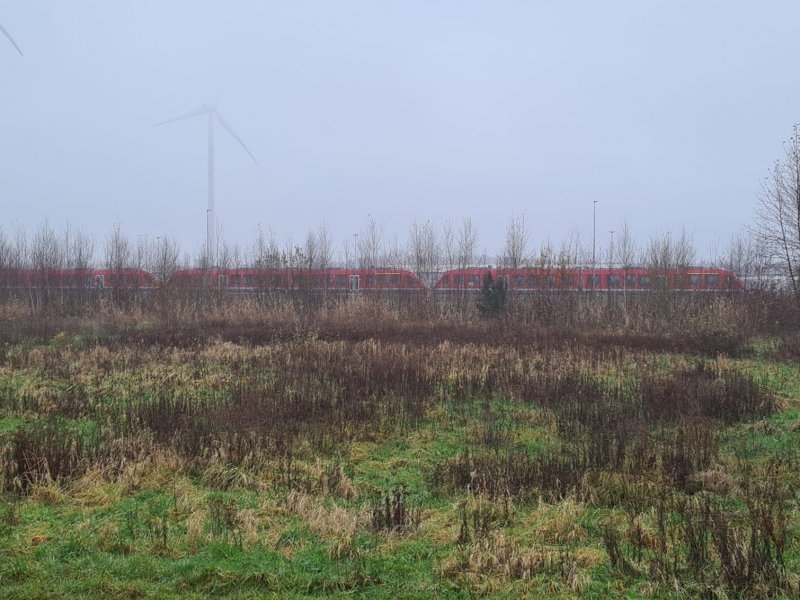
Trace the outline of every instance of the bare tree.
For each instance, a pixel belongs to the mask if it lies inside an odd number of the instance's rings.
[[[555,259],[555,251],[549,239],[542,243],[536,255],[534,262],[535,266],[539,268],[543,268],[552,266]]]
[[[68,268],[83,271],[90,269],[94,262],[95,248],[95,240],[93,236],[83,230],[79,229],[72,232],[69,238],[69,243],[67,247],[67,260]]]
[[[354,260],[355,252],[355,243],[352,247],[348,239],[344,239],[342,243],[342,254],[343,264],[345,268],[350,268],[351,264]]]
[[[314,268],[318,267],[318,239],[314,231],[308,231],[304,248],[308,268]]]
[[[238,261],[239,251],[238,246],[233,245],[217,236],[217,255],[218,253],[217,266],[221,269],[229,269],[237,265]]]
[[[65,254],[62,242],[46,220],[39,228],[34,235],[31,246],[31,266],[34,271],[34,287],[38,289],[38,295],[32,299],[34,309],[42,309],[51,301],[50,292],[56,283],[57,271],[63,268]]]
[[[462,219],[461,227],[458,233],[458,262],[459,268],[465,268],[471,265],[475,262],[475,257],[478,241],[478,233],[470,217],[467,216]]]
[[[616,242],[616,257],[621,267],[625,270],[629,269],[634,264],[636,253],[636,243],[632,233],[630,225],[627,220],[623,220],[620,225]]]
[[[360,268],[374,268],[378,266],[380,256],[383,242],[383,227],[376,222],[374,218],[370,216],[366,228],[358,237],[357,241],[359,262]]]
[[[179,264],[180,249],[178,243],[166,236],[156,238],[156,244],[151,269],[152,272],[159,283],[164,284],[178,268]]]
[[[333,257],[333,238],[329,228],[324,221],[318,226],[316,233],[316,243],[319,268],[324,269],[330,268]]]
[[[505,242],[505,246],[502,264],[503,267],[515,269],[523,266],[530,236],[527,226],[524,213],[517,216],[512,216],[506,228]]]
[[[395,234],[392,238],[391,242],[386,249],[384,256],[381,263],[386,266],[397,267],[404,267],[407,262],[407,256],[401,244],[397,235]]]
[[[271,230],[267,236],[259,223],[256,230],[256,237],[252,249],[252,265],[256,268],[262,269],[279,268],[283,266],[281,252]]]
[[[32,268],[40,273],[42,278],[42,282],[45,283],[52,277],[53,272],[63,268],[64,254],[64,249],[55,232],[49,225],[46,220],[36,232],[32,241],[31,250],[31,264]]]
[[[421,224],[415,221],[412,225],[409,236],[409,258],[415,273],[428,284],[432,284],[433,274],[439,269],[441,260],[441,250],[434,226],[428,221]]]
[[[456,263],[457,253],[454,228],[451,219],[446,219],[442,225],[442,248],[444,255],[446,268],[453,269]]]
[[[5,232],[1,227],[0,230],[0,270],[5,270],[11,268],[13,247],[13,243],[9,236]]]
[[[767,253],[771,262],[777,266],[780,274],[787,277],[790,289],[800,305],[800,124],[795,124],[791,138],[784,144],[784,160],[776,161],[769,175],[763,183],[759,194],[754,231]]]
[[[106,237],[105,254],[105,264],[107,269],[113,271],[128,268],[131,262],[131,249],[129,240],[122,230],[119,222],[114,224],[111,233]]]

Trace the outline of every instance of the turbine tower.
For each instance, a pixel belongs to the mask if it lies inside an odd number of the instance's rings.
[[[20,55],[20,56],[24,57],[24,55],[21,50],[20,48],[5,28],[1,25],[0,26],[0,33],[4,34],[5,36],[9,41],[16,49]]]
[[[217,256],[214,223],[214,124],[215,118],[243,148],[256,164],[258,163],[254,156],[217,109],[215,105],[203,105],[201,108],[187,114],[154,124],[154,127],[202,115],[207,115],[208,131],[208,197],[207,220],[207,238],[206,242],[207,268],[213,267]]]

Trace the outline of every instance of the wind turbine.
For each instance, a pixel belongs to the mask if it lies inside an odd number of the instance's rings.
[[[4,34],[6,37],[10,42],[16,49],[21,56],[24,57],[24,55],[19,47],[11,36],[5,28],[1,25],[0,26],[0,33]]]
[[[201,108],[187,114],[154,124],[154,127],[202,115],[207,115],[208,129],[208,198],[207,221],[207,236],[206,247],[208,268],[212,267],[216,258],[216,247],[214,223],[214,119],[218,121],[243,148],[258,166],[258,163],[254,156],[241,139],[234,131],[217,109],[215,105],[203,105]]]

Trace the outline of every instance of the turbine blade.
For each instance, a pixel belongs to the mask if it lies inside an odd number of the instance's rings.
[[[211,112],[211,110],[205,105],[199,109],[183,115],[163,121],[159,122],[153,124],[153,126],[158,126],[190,118]]]
[[[255,157],[242,140],[234,131],[217,109],[214,109],[214,113],[220,123],[239,143],[257,165],[259,164]]]
[[[0,32],[2,32],[16,49],[21,56],[24,57],[24,55],[20,48],[5,28],[1,25],[0,26]]]

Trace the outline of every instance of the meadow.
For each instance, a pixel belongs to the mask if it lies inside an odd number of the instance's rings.
[[[7,306],[0,317],[0,590],[8,598],[236,598],[341,596],[372,598],[794,598],[800,591],[800,460],[800,350],[793,335],[748,330],[726,301],[660,328],[626,317],[593,327],[446,314],[420,315],[364,299],[310,312],[287,306],[225,308],[176,318],[162,312],[100,311],[96,317],[27,319],[19,307]]]

